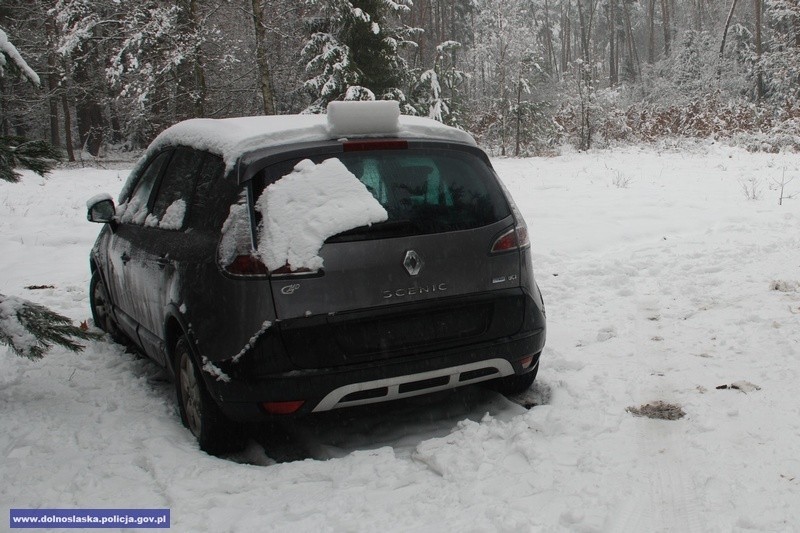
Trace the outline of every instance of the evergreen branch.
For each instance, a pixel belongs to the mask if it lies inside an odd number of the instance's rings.
[[[62,159],[60,151],[45,141],[35,140],[28,140],[22,137],[12,136],[0,137],[0,179],[11,182],[18,182],[22,176],[13,169],[17,167],[25,168],[43,176],[52,170]]]
[[[40,359],[54,344],[63,347],[70,351],[75,352],[83,350],[84,346],[75,341],[97,339],[98,335],[82,329],[73,325],[70,319],[51,310],[44,306],[25,300],[0,294],[0,344],[8,345],[15,354],[32,359]]]

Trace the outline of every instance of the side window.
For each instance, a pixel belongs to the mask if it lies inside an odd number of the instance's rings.
[[[165,163],[169,159],[170,152],[162,152],[151,161],[142,173],[129,199],[119,206],[118,216],[122,223],[144,224],[148,216],[148,204],[151,193],[155,183]]]
[[[225,167],[222,158],[211,154],[206,154],[203,165],[199,173],[190,210],[190,227],[203,230],[219,230],[228,216],[231,203],[237,192],[237,185],[231,180],[227,180],[224,175]]]
[[[199,171],[203,164],[205,154],[188,148],[178,147],[175,151],[161,180],[151,213],[146,220],[146,225],[163,229],[178,230],[184,226],[185,217],[192,195]]]

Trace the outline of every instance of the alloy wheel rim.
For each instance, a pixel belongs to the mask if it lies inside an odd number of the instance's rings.
[[[105,289],[102,281],[95,284],[94,295],[94,305],[97,318],[100,323],[95,325],[106,331],[111,331],[110,316],[107,307],[107,301]]]
[[[187,353],[183,353],[181,357],[180,371],[180,378],[181,396],[186,417],[189,428],[195,436],[199,436],[201,427],[200,410],[200,393],[192,361]]]

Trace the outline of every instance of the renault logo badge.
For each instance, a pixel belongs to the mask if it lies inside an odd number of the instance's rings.
[[[403,264],[409,275],[414,276],[418,275],[424,263],[419,255],[413,250],[410,250],[406,252]]]

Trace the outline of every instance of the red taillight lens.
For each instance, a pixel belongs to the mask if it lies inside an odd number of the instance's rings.
[[[258,276],[267,275],[268,271],[266,267],[258,258],[251,255],[238,255],[230,264],[225,267],[226,271],[232,274],[242,276]]]
[[[516,249],[517,247],[517,235],[515,230],[511,229],[504,234],[497,238],[492,247],[491,250],[492,253],[496,253]]]
[[[408,149],[408,142],[403,140],[378,140],[350,141],[343,142],[343,151],[346,152],[360,151],[379,150],[383,150]]]
[[[530,242],[527,229],[524,225],[520,225],[515,228],[509,230],[496,239],[491,248],[491,253],[499,253],[518,249],[526,247],[530,245]]]
[[[526,369],[530,366],[533,361],[534,356],[526,356],[518,361],[523,369]]]
[[[300,409],[305,402],[304,400],[298,400],[296,401],[272,402],[263,402],[261,405],[264,410],[268,413],[282,415],[294,413]]]

